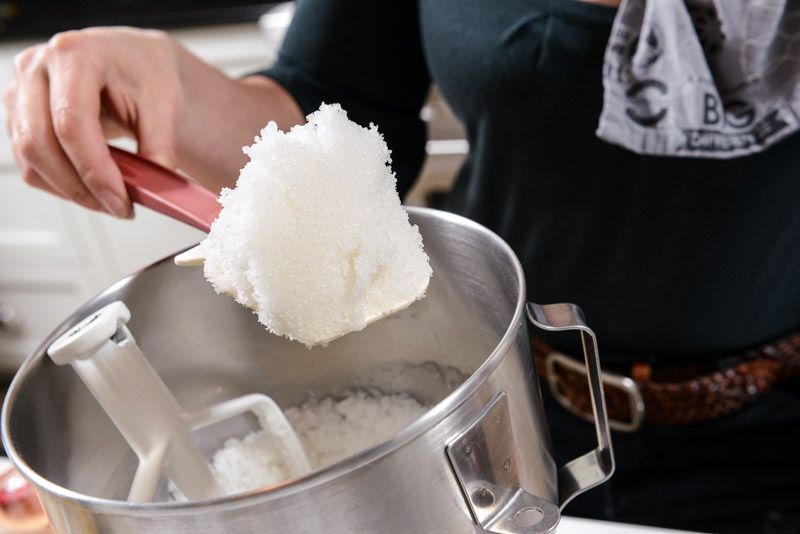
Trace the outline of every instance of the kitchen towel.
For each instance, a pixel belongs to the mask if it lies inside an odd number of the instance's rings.
[[[714,158],[727,158],[758,152],[797,130],[800,107],[800,0],[623,0],[615,19],[605,54],[603,78],[604,104],[597,131],[600,138],[642,154]]]

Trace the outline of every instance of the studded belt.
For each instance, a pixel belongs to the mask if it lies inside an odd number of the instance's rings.
[[[712,420],[734,412],[751,403],[777,383],[800,376],[800,332],[780,340],[712,364],[670,368],[655,367],[646,363],[635,363],[625,368],[603,369],[602,379],[610,426],[619,431],[635,431],[644,423],[656,425],[682,425]],[[538,339],[533,339],[533,346],[536,363],[540,376],[546,378],[553,396],[568,410],[587,419],[592,420],[591,402],[583,363],[556,351]]]

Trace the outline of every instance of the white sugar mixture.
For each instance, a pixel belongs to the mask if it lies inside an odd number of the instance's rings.
[[[301,441],[313,469],[319,469],[350,455],[389,439],[411,422],[425,413],[428,408],[406,394],[375,395],[362,391],[352,391],[339,401],[329,398],[319,401],[311,400],[298,407],[288,408],[285,413]],[[225,495],[252,490],[288,479],[288,472],[277,446],[267,431],[257,431],[241,439],[229,439],[212,459],[212,470]]]
[[[253,309],[269,331],[309,345],[323,344],[339,335],[364,328],[370,319],[384,316],[424,296],[431,273],[418,228],[410,224],[396,190],[396,180],[390,166],[390,151],[374,124],[366,129],[349,120],[340,105],[325,105],[307,117],[308,122],[285,133],[270,121],[252,146],[243,149],[250,159],[240,174],[235,189],[223,189],[220,199],[223,208],[202,247],[205,255],[204,273],[217,292],[229,293],[240,303]]]

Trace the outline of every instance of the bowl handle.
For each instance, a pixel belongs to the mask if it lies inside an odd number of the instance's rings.
[[[583,492],[605,481],[614,473],[614,461],[608,419],[601,379],[601,372],[596,338],[593,332],[585,323],[582,312],[577,305],[565,303],[542,305],[530,302],[526,306],[527,318],[537,327],[547,331],[563,331],[572,330],[580,332],[590,392],[593,416],[597,438],[597,447],[560,467],[558,471],[558,504],[561,509],[573,498]]]

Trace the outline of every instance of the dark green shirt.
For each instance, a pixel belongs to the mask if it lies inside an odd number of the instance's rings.
[[[521,258],[529,284],[529,298],[538,302],[570,301],[582,306],[607,355],[698,356],[738,351],[800,327],[800,136],[793,135],[762,154],[729,160],[702,160],[640,156],[597,139],[594,133],[602,104],[601,69],[615,9],[568,0],[301,0],[276,65],[266,72],[292,93],[306,114],[324,102],[340,102],[356,122],[378,124],[390,147],[401,194],[410,186],[423,160],[425,131],[418,114],[431,82],[436,84],[466,129],[471,151],[449,198],[449,208],[488,226],[507,240]]]

